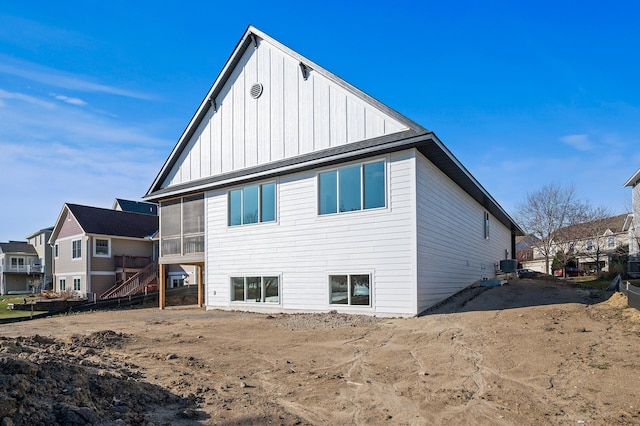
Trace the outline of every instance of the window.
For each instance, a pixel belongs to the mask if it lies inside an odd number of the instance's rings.
[[[98,238],[94,239],[94,256],[101,257],[109,257],[110,255],[110,240],[106,239],[96,239]]]
[[[330,293],[330,304],[353,305],[359,305],[370,306],[370,274],[358,274],[346,275],[329,275]]]
[[[74,277],[73,280],[73,290],[76,291],[80,291],[81,289],[81,279],[78,277]]]
[[[66,278],[60,278],[59,281],[59,291],[65,291],[66,289]]]
[[[318,179],[318,194],[319,214],[322,215],[385,207],[385,164],[383,160],[378,162],[352,165],[334,170],[320,173]]]
[[[267,183],[269,184],[254,185],[248,186],[238,189],[229,191],[228,198],[228,222],[229,226],[234,226],[250,224],[262,222],[275,222],[276,216],[275,183]]]
[[[593,250],[593,242],[594,241],[590,240],[588,241],[587,241],[586,245],[586,249],[590,251],[591,250]]]
[[[615,236],[612,236],[608,237],[608,243],[607,241],[608,248],[615,248],[616,244]]]
[[[490,221],[490,217],[488,212],[484,212],[484,237],[485,239],[489,239]]]
[[[279,278],[276,276],[250,276],[246,277],[231,277],[232,301],[240,302],[263,303],[279,303]]]
[[[21,267],[25,265],[25,259],[20,257],[11,257],[11,265],[13,268],[17,268]]]
[[[54,257],[57,258],[59,257],[59,246],[57,242],[54,246]]]
[[[82,241],[80,240],[76,240],[72,241],[72,258],[74,259],[78,259],[82,257]]]
[[[176,255],[183,255],[200,253],[204,253],[204,228],[205,224],[204,215],[204,194],[196,195],[167,201],[160,203],[160,220],[161,256]]]

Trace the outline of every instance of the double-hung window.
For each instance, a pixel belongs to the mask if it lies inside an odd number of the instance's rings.
[[[60,278],[59,281],[59,291],[65,291],[66,289],[66,278]]]
[[[243,277],[231,277],[232,297],[232,301],[241,302],[266,303],[279,303],[279,280],[277,276],[247,276]]]
[[[325,172],[320,173],[318,177],[318,202],[320,215],[340,213],[385,207],[386,203],[385,164],[384,160],[376,162],[352,165]]]
[[[72,259],[78,259],[82,257],[82,240],[76,240],[72,241]]]
[[[94,241],[94,255],[98,257],[109,257],[110,255],[110,240],[106,239],[97,239],[97,237]]]
[[[229,191],[228,198],[228,222],[229,226],[234,226],[258,223],[263,222],[272,222],[276,220],[276,202],[275,183],[267,183],[265,184],[252,185]]]
[[[73,280],[73,290],[76,291],[80,291],[81,289],[81,279],[77,277],[74,277]]]

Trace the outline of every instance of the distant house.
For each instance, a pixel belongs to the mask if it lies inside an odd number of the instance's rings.
[[[113,205],[112,209],[115,210],[128,212],[154,215],[158,216],[157,204],[148,202],[127,200],[116,198]]]
[[[640,168],[633,174],[623,186],[632,188],[632,212],[628,220],[627,224],[629,243],[629,249],[628,272],[629,276],[634,277],[640,277]]]
[[[49,290],[53,289],[53,263],[52,248],[48,243],[51,234],[53,230],[53,227],[49,227],[40,230],[33,233],[27,237],[27,242],[33,246],[37,253],[40,260],[41,272],[41,290]]]
[[[557,234],[563,237],[557,239],[551,246],[551,256],[561,254],[569,262],[576,267],[587,272],[611,272],[612,261],[620,263],[621,257],[626,257],[629,240],[627,227],[628,219],[628,213],[560,229]],[[545,273],[546,263],[544,254],[540,247],[533,243],[532,247],[533,259],[523,262],[523,267]]]
[[[37,251],[31,244],[21,241],[10,241],[5,243],[0,243],[0,295],[30,293],[32,291],[36,281],[42,279],[42,263]]]
[[[479,280],[494,278],[500,261],[515,256],[515,236],[523,233],[496,201],[439,140],[437,136],[255,28],[249,26],[143,199],[160,203],[160,269],[177,264],[195,264],[204,283],[206,308],[269,312],[328,311],[376,315],[413,316]]]
[[[53,248],[54,258],[54,280],[55,290],[60,292],[69,291],[89,298],[112,297],[107,292],[120,288],[127,283],[135,282],[137,291],[146,286],[157,286],[157,266],[155,262],[153,237],[158,231],[158,217],[154,215],[128,212],[67,203],[63,207],[53,229],[49,242]]]

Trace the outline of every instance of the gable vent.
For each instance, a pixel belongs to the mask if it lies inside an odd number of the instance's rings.
[[[258,83],[256,83],[251,86],[250,91],[250,96],[255,99],[259,98],[263,92],[263,88],[262,84]]]

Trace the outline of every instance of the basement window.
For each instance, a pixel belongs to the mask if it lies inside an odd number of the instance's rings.
[[[242,277],[231,277],[231,297],[233,302],[264,303],[279,303],[279,278],[276,276],[246,276]]]
[[[371,280],[369,274],[339,274],[329,276],[330,294],[330,304],[347,305],[370,306]]]

